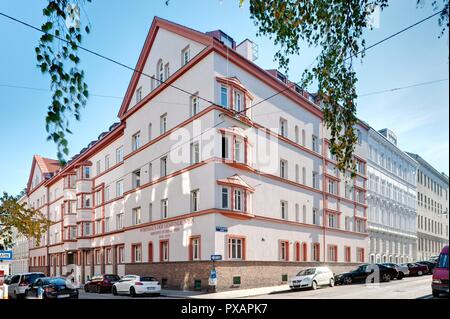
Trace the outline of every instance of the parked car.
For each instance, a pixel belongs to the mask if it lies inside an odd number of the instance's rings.
[[[335,284],[347,284],[367,282],[369,276],[376,271],[380,272],[379,273],[379,278],[371,278],[371,282],[374,282],[376,279],[383,282],[388,282],[398,276],[398,271],[394,268],[385,266],[381,264],[364,264],[353,270],[347,273],[340,274],[335,277]]]
[[[35,280],[27,289],[25,293],[27,298],[52,299],[78,299],[79,295],[78,289],[73,286],[66,278],[60,277],[43,277]]]
[[[118,282],[114,283],[112,289],[113,295],[124,294],[128,294],[133,297],[135,297],[138,295],[147,294],[160,295],[161,291],[161,286],[157,280],[153,277],[149,276],[125,275]]]
[[[45,274],[40,272],[34,272],[30,273],[27,273],[15,275],[10,278],[10,282],[8,285],[8,297],[10,298],[17,299],[21,298],[25,296],[25,292],[29,287],[37,278],[41,278],[45,277]]]
[[[428,261],[435,263],[437,263],[439,258],[439,254],[438,256],[433,256],[428,259]]]
[[[419,261],[415,263],[422,265],[426,265],[428,268],[428,272],[424,273],[427,274],[431,274],[429,275],[433,274],[433,272],[436,266],[436,263],[429,261]]]
[[[84,288],[85,292],[94,292],[98,293],[107,292],[112,292],[112,287],[114,283],[118,282],[121,278],[117,275],[113,274],[103,274],[105,275],[101,275],[95,276],[89,281],[84,285]]]
[[[404,263],[406,264],[401,264],[407,266],[410,272],[409,276],[421,276],[429,272],[428,267],[427,265],[415,263]]]
[[[389,267],[392,267],[396,269],[398,273],[398,276],[395,278],[399,280],[400,280],[409,275],[409,269],[406,265],[402,265],[393,263],[383,263],[382,265]]]
[[[443,293],[449,294],[449,247],[447,244],[442,250],[439,256],[438,262],[432,277],[432,291],[433,297],[439,297],[440,294]]]
[[[334,284],[334,275],[331,270],[327,267],[313,267],[315,268],[310,268],[300,271],[295,277],[290,280],[290,288],[293,289],[306,288],[310,288],[314,290],[319,286],[323,286],[327,285],[333,288]]]

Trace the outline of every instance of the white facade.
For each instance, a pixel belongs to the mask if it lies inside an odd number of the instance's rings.
[[[41,209],[54,223],[40,246],[33,243],[30,253],[31,269],[47,269],[51,275],[65,274],[74,270],[77,281],[82,282],[94,274],[112,272],[124,275],[127,271],[144,270],[154,263],[209,260],[211,254],[222,254],[225,261],[318,262],[351,264],[367,261],[366,189],[367,125],[358,124],[359,140],[354,156],[360,170],[354,178],[341,176],[327,150],[329,136],[323,126],[321,109],[299,93],[285,90],[285,84],[216,39],[222,33],[203,34],[160,19],[155,19],[136,68],[165,83],[134,74],[119,114],[120,122],[92,143],[62,169],[58,170],[42,184],[30,185],[27,196],[31,206]],[[281,91],[285,92],[243,112],[251,105]],[[31,170],[39,176],[38,162]],[[174,86],[191,93],[180,92]]]
[[[418,163],[396,146],[396,140],[389,130],[382,130],[383,134],[371,128],[368,135],[369,139],[368,173],[369,181],[368,193],[369,217],[369,237],[370,241],[369,256],[371,262],[391,262],[398,263],[409,262],[417,259],[416,210],[416,172]]]
[[[418,213],[417,218],[418,254],[419,259],[424,260],[439,255],[444,245],[448,245],[449,241],[449,222],[448,218],[449,202],[449,181],[448,176],[439,172],[418,155],[409,153],[419,164],[417,172],[417,209]]]

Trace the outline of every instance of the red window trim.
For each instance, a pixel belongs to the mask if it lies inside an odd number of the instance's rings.
[[[328,261],[331,262],[338,262],[338,246],[336,245],[328,245]],[[334,248],[334,256],[331,255],[331,249]]]
[[[160,240],[159,243],[159,252],[160,254],[159,258],[160,262],[166,262],[170,261],[170,243],[168,239],[164,240]],[[167,260],[163,260],[163,244],[166,243],[167,243]]]
[[[196,235],[194,236],[190,236],[189,239],[188,253],[189,255],[189,261],[193,261],[197,261],[201,260],[201,237],[200,235]],[[198,259],[196,259],[194,260],[193,255],[193,242],[194,240],[198,240],[199,241],[198,248]]]
[[[316,243],[312,243],[312,260],[310,261],[319,262],[321,261],[320,250],[320,243],[314,242]],[[314,255],[317,254],[317,258],[314,258]]]
[[[306,262],[307,261],[308,253],[307,248],[307,244],[305,241],[302,245],[303,255],[302,253],[303,257],[302,255],[302,261]]]
[[[131,262],[134,263],[141,263],[142,261],[142,243],[134,243],[132,244],[131,245]],[[141,251],[141,261],[136,261],[135,250],[135,248],[139,248]]]
[[[289,252],[290,248],[289,241],[287,240],[279,240],[279,259],[282,261],[289,261],[290,259]],[[283,245],[284,243],[286,248],[286,253],[284,258],[282,257]]]
[[[123,244],[116,246],[116,262],[119,266],[120,265],[125,263],[125,255],[124,257],[125,251],[125,245]],[[123,257],[123,262],[121,261],[120,256],[120,250],[122,250],[122,254],[124,258]]]
[[[351,248],[350,246],[346,246],[344,247],[345,255],[345,262],[351,262]]]
[[[235,235],[229,234],[231,235],[226,235],[226,239],[225,237],[226,242],[227,252],[227,259],[230,260],[246,260],[246,236],[239,235]],[[242,251],[241,254],[241,259],[232,259],[230,255],[230,245],[229,240],[232,239],[240,239],[242,243],[241,246]]]
[[[153,259],[154,257],[154,253],[153,242],[151,241],[149,241],[148,246],[148,255],[147,259],[149,263],[151,263],[155,260]]]

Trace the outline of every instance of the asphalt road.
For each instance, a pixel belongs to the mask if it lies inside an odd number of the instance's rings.
[[[79,299],[134,299],[133,297],[125,295],[119,295],[115,296],[110,293],[100,293],[102,294],[94,293],[87,293],[83,290],[85,289],[80,289],[79,292]],[[169,299],[169,297],[161,296],[137,296],[136,299]]]
[[[257,299],[261,298],[274,299],[413,299],[420,298],[431,299],[431,275],[424,275],[426,276],[406,278],[399,280],[394,280],[387,283],[380,283],[379,285],[373,286],[362,284],[357,284],[345,286],[326,287],[315,290],[311,290],[291,291],[251,297],[247,299]]]

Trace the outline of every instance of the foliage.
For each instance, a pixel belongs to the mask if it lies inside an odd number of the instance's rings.
[[[51,223],[40,211],[29,208],[26,207],[26,203],[19,203],[20,198],[11,196],[4,192],[2,197],[0,199],[0,243],[4,248],[12,246],[13,240],[13,231],[15,228],[18,233],[22,234],[28,238],[34,238],[39,245],[41,237],[47,230]]]
[[[78,67],[80,60],[78,53],[78,49],[82,41],[82,31],[79,20],[80,9],[86,1],[91,2],[91,0],[49,0],[47,5],[43,10],[43,14],[46,18],[46,22],[40,27],[44,33],[39,40],[39,45],[35,48],[37,64],[41,72],[50,76],[52,93],[52,99],[46,118],[46,130],[48,134],[47,139],[55,142],[58,148],[57,156],[61,164],[65,163],[64,157],[68,155],[69,151],[68,147],[67,134],[71,134],[69,123],[71,118],[80,119],[80,109],[86,105],[88,94],[88,88],[84,80],[84,71]],[[88,25],[83,29],[87,33],[91,32]]]

